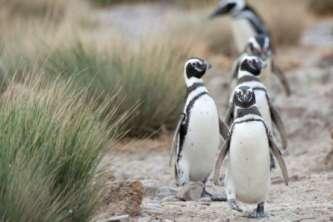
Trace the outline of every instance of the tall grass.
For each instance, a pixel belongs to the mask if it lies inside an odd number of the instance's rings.
[[[158,3],[164,3],[167,1],[163,0],[88,0],[92,3],[98,6],[106,6],[120,4],[127,4],[148,3],[146,2],[153,3],[151,2]],[[211,0],[171,0],[166,2],[168,2],[168,3],[182,7],[186,8],[190,8],[206,6],[208,4],[216,2],[217,1]]]
[[[172,38],[161,38],[152,36],[137,44],[131,43],[125,40],[110,38],[110,43],[102,42],[94,39],[84,40],[72,36],[72,40],[60,41],[49,37],[39,38],[38,44],[34,43],[36,40],[32,38],[28,46],[19,43],[9,44],[0,55],[0,61],[4,62],[7,75],[15,73],[18,79],[28,71],[33,71],[37,67],[43,70],[50,80],[60,76],[64,79],[72,79],[77,90],[88,89],[89,97],[99,102],[103,94],[105,99],[114,98],[119,106],[118,112],[114,115],[121,115],[125,112],[136,109],[124,126],[130,136],[143,137],[158,134],[164,128],[169,129],[174,126],[181,110],[185,90],[183,76],[183,65],[187,57],[191,56],[189,43],[173,42]],[[59,42],[54,45],[54,41]]]
[[[302,0],[296,0],[292,1],[284,0],[280,0],[278,4],[275,0],[258,1],[252,0],[247,1],[256,8],[258,12],[262,16],[264,20],[267,24],[272,36],[274,42],[276,47],[285,46],[293,46],[297,45],[302,35],[309,18],[306,8],[306,1]]]
[[[85,47],[80,43],[76,43],[70,47],[57,50],[52,53],[47,59],[44,66],[47,73],[52,76],[61,73],[64,78],[73,78],[77,87],[89,89],[90,94],[93,98],[97,94],[104,93],[105,97],[113,98],[115,94],[119,108],[117,114],[121,114],[135,108],[132,118],[127,121],[126,129],[128,130],[129,135],[141,137],[158,133],[163,127],[170,128],[175,124],[179,114],[184,94],[183,71],[183,62],[187,55],[184,51],[180,50],[171,44],[162,43],[156,44],[156,46],[152,41],[150,46],[140,44],[137,49],[130,49],[124,44],[119,43],[116,47],[110,48],[110,51],[105,50],[99,51],[94,47]]]
[[[35,78],[30,81],[26,81],[20,84],[12,82],[0,101],[0,196],[0,215],[1,221],[33,222],[56,221],[89,221],[98,203],[99,197],[99,181],[95,175],[97,166],[103,153],[105,146],[116,136],[114,128],[118,127],[119,122],[115,122],[110,128],[100,121],[100,115],[104,113],[105,106],[97,108],[93,102],[89,104],[84,92],[75,93],[70,82],[56,81],[52,83],[46,82]],[[114,104],[114,110],[118,107]]]
[[[31,0],[27,1],[23,0],[0,0],[1,7],[0,12],[3,13],[7,13],[5,15],[14,17],[19,15],[23,15],[26,17],[44,17],[46,16],[52,18],[58,18],[64,15],[65,13],[68,2],[72,1],[74,0]]]

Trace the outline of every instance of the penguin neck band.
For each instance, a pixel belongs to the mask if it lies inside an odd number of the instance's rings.
[[[261,82],[260,79],[252,75],[245,75],[241,77],[237,80],[237,84],[241,84],[247,82],[255,81],[256,82]]]
[[[237,109],[237,115],[236,113],[237,118],[240,118],[250,114],[257,115],[257,116],[261,116],[261,115],[257,107],[255,106],[251,106],[253,107],[245,108],[241,108]]]
[[[192,86],[187,87],[187,95],[188,95],[192,92],[196,90],[196,89],[200,87],[204,87],[204,86],[203,82],[197,82],[191,85]]]

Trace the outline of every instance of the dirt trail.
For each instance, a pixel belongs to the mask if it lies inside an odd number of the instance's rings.
[[[279,107],[288,130],[289,146],[289,154],[285,156],[291,178],[291,182],[288,187],[283,184],[279,170],[275,170],[273,174],[273,183],[266,208],[269,213],[269,217],[259,221],[274,221],[278,222],[285,221],[333,221],[333,170],[325,169],[324,160],[332,146],[330,135],[333,128],[333,61],[332,46],[329,41],[320,46],[311,44],[317,41],[315,30],[323,30],[317,27],[305,35],[305,43],[297,49],[292,49],[280,51],[279,55],[289,62],[294,60],[299,67],[288,70],[287,75],[293,89],[293,95],[287,98],[281,93],[277,93],[273,102]],[[166,139],[165,141],[157,141],[140,142],[129,145],[130,149],[121,152],[112,151],[104,161],[111,164],[111,170],[116,180],[139,180],[144,184],[145,194],[142,206],[141,215],[133,219],[133,221],[251,221],[239,213],[231,210],[226,203],[201,201],[197,202],[183,202],[175,200],[175,187],[172,168],[168,167],[168,150],[170,141]],[[225,75],[214,73],[207,80],[208,87],[221,109],[221,115],[226,111],[224,106],[226,90],[223,86],[228,80]],[[222,187],[213,187],[210,182],[209,189],[220,192],[224,191]],[[254,206],[241,205],[244,209],[251,210]],[[333,29],[332,21],[326,25]]]

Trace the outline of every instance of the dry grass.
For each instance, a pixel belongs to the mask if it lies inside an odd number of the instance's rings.
[[[54,19],[60,18],[64,16],[66,12],[67,6],[71,0],[65,1],[67,0],[31,0],[27,1],[23,0],[0,0],[1,7],[0,12],[2,18],[7,17],[14,18],[19,16],[23,16],[25,18],[46,17]]]
[[[125,124],[130,136],[149,136],[160,132],[163,128],[171,129],[177,120],[182,105],[184,93],[183,68],[183,63],[190,54],[186,43],[180,48],[178,44],[173,44],[172,39],[152,37],[148,45],[144,42],[136,44],[114,38],[108,39],[111,43],[92,38],[80,37],[81,34],[69,36],[61,34],[67,30],[58,32],[51,32],[45,35],[41,32],[35,33],[33,37],[26,36],[21,40],[7,44],[0,56],[0,60],[4,63],[5,74],[9,76],[15,74],[18,79],[28,71],[32,71],[36,69],[42,69],[51,80],[60,75],[65,79],[74,79],[76,88],[81,89],[88,89],[90,96],[99,100],[101,95],[107,98],[111,98],[116,95],[116,99],[119,103],[118,115],[135,108],[132,118]]]
[[[320,16],[327,15],[332,15],[333,13],[333,0],[319,0],[321,1],[315,0],[309,0],[308,7],[309,10],[315,14]]]
[[[107,6],[119,4],[128,4],[133,3],[131,4],[144,3],[165,3],[165,1],[161,0],[88,0],[92,3],[98,6]],[[172,1],[168,1],[168,3],[174,5],[184,8],[189,9],[201,7],[204,7],[210,4],[216,3],[216,1],[214,0],[170,0]]]
[[[292,46],[297,45],[298,42],[308,21],[309,17],[306,8],[306,1],[300,0],[289,1],[281,0],[277,3],[275,0],[257,1],[252,0],[248,1],[258,10],[256,11],[261,14],[268,25],[270,31],[273,37],[273,40],[276,46]]]
[[[95,177],[97,168],[105,148],[114,138],[118,132],[119,121],[115,121],[111,127],[100,121],[101,116],[110,105],[98,106],[93,102],[87,102],[87,95],[84,91],[74,92],[72,83],[59,80],[51,82],[45,81],[35,73],[19,83],[15,81],[10,82],[8,89],[2,96],[0,102],[0,122],[2,126],[0,130],[0,182],[0,216],[2,221],[24,221],[28,222],[57,221],[77,222],[89,221],[100,200],[100,187],[99,178]],[[112,109],[117,109],[115,102]]]

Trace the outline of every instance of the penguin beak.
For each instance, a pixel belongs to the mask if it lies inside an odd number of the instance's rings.
[[[208,70],[212,68],[212,65],[206,61],[205,63],[206,67],[206,70]]]
[[[209,17],[209,19],[213,19],[221,15],[224,15],[230,12],[235,5],[233,4],[225,4],[227,5],[223,5],[216,9]]]
[[[254,60],[253,65],[255,68],[255,69],[260,70],[261,70],[267,66],[267,62],[266,64],[259,56],[258,59],[259,60]]]
[[[261,65],[262,69],[266,68],[268,65],[268,63],[263,61],[261,61],[262,64]],[[265,60],[266,62],[267,57]]]

